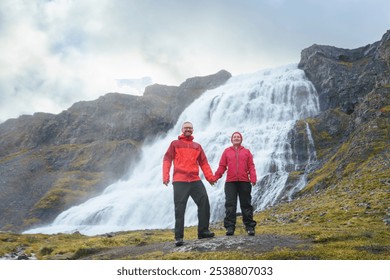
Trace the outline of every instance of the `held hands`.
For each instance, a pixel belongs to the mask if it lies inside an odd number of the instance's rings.
[[[207,181],[212,185],[210,186],[215,186],[215,185],[217,181],[217,179],[213,176],[210,181]]]
[[[215,186],[215,185],[217,182],[218,181],[214,178],[213,178],[209,181],[207,182],[209,182],[211,186]],[[167,181],[163,181],[163,184],[168,187],[168,185],[170,181],[168,179]]]

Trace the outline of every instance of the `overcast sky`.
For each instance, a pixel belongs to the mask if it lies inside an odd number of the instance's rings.
[[[321,44],[353,49],[378,41],[390,27],[390,0],[320,0],[167,0],[28,0],[0,0],[0,122],[20,115],[41,112],[59,113],[78,101],[95,99],[109,92],[140,94],[146,82],[170,85],[179,85],[187,78],[212,74],[222,69],[236,75],[299,62],[301,50],[314,44]]]

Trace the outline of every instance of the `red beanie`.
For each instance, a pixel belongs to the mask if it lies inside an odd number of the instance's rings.
[[[239,134],[241,139],[240,145],[242,143],[243,139],[242,134],[239,132],[234,132],[231,137],[231,142],[232,142],[234,134]]]

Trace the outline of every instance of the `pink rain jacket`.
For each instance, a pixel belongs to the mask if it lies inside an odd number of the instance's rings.
[[[227,175],[226,182],[238,181],[242,181],[247,182],[256,183],[257,179],[255,168],[255,165],[253,161],[253,156],[249,150],[240,145],[236,150],[234,146],[229,147],[225,149],[222,155],[219,163],[219,167],[215,174],[215,179],[221,178],[227,168]]]

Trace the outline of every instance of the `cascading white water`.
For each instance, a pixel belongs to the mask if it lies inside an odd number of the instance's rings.
[[[172,228],[174,224],[173,199],[172,184],[167,187],[162,184],[162,158],[171,141],[177,138],[180,133],[181,126],[184,121],[191,121],[194,126],[194,140],[202,145],[214,172],[216,171],[222,151],[230,145],[230,137],[233,132],[240,131],[244,138],[243,145],[252,151],[259,180],[267,178],[266,189],[259,190],[259,184],[253,188],[253,201],[256,211],[274,203],[283,191],[291,167],[294,163],[288,137],[288,133],[292,128],[296,120],[315,115],[319,110],[317,94],[313,86],[305,77],[304,73],[295,64],[287,66],[233,77],[224,85],[206,92],[196,100],[183,112],[174,128],[168,132],[166,136],[143,148],[143,155],[138,165],[132,170],[130,178],[124,181],[119,181],[107,187],[102,194],[63,212],[48,226],[29,230],[24,233],[38,233],[79,232],[90,235],[126,230],[162,228]],[[211,207],[211,221],[222,221],[224,214],[224,196],[223,185],[226,174],[215,186],[211,186],[204,180],[209,195]],[[197,211],[195,205],[190,198],[186,213],[186,226],[197,224]]]

